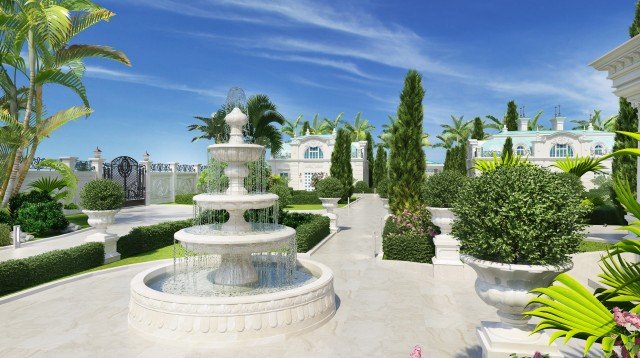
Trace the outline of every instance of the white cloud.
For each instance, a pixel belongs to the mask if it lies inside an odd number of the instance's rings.
[[[337,69],[371,80],[380,80],[381,78],[370,75],[364,72],[354,63],[345,61],[328,59],[326,58],[312,57],[297,55],[283,55],[263,53],[251,53],[252,55],[273,60],[309,63],[321,66],[329,67]]]

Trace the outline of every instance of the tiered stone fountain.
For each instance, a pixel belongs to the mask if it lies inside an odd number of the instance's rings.
[[[223,212],[228,220],[196,225],[179,231],[174,235],[178,243],[174,247],[184,250],[186,258],[175,258],[172,264],[150,269],[139,274],[132,280],[129,319],[130,326],[145,334],[163,339],[218,346],[241,342],[245,344],[261,343],[280,339],[315,328],[330,319],[336,311],[333,283],[333,274],[329,268],[311,260],[297,260],[295,246],[295,230],[277,223],[249,222],[245,219],[247,211],[265,209],[276,205],[278,196],[273,194],[248,192],[243,183],[249,174],[247,163],[263,158],[265,150],[263,146],[244,143],[242,128],[249,120],[237,106],[225,118],[230,130],[228,143],[209,145],[209,153],[218,161],[228,163],[224,173],[228,179],[228,188],[222,192],[202,194],[194,196],[197,216],[209,212]]]

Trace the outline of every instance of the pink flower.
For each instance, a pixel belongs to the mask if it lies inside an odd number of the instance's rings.
[[[619,326],[624,327],[630,325],[636,328],[636,329],[640,329],[640,315],[629,312],[623,311],[618,307],[613,307],[613,316],[614,320]]]
[[[421,347],[418,345],[416,345],[413,349],[413,350],[410,355],[410,358],[421,358]]]

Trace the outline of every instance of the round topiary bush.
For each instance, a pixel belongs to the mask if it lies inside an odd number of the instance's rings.
[[[482,260],[511,264],[544,265],[556,265],[569,261],[569,255],[576,252],[584,236],[585,218],[588,208],[581,204],[582,199],[576,190],[575,183],[565,176],[537,167],[510,167],[504,166],[473,179],[461,189],[459,197],[453,205],[453,210],[458,218],[454,223],[452,232],[461,242],[463,252]]]
[[[6,224],[2,223],[0,223],[0,246],[4,246],[11,245],[12,243],[12,239],[11,234],[12,236],[12,230],[10,226]]]
[[[368,183],[367,183],[363,181],[359,181],[355,183],[354,188],[354,192],[359,193],[365,193],[369,192],[369,188]]]
[[[24,203],[20,209],[19,208],[15,223],[21,225],[22,231],[36,235],[40,235],[54,231],[59,231],[66,228],[69,223],[62,211],[62,204],[51,201],[45,201],[47,202],[33,203]]]
[[[15,219],[20,208],[26,203],[38,203],[42,202],[53,201],[52,197],[47,193],[35,190],[25,193],[20,193],[12,197],[9,201],[9,211],[13,219]]]
[[[121,185],[107,179],[98,179],[90,182],[84,186],[80,194],[80,204],[84,210],[113,210],[122,208],[124,201],[124,191]]]
[[[381,179],[377,184],[376,188],[378,193],[381,198],[386,199],[388,198],[388,180],[386,179]]]
[[[327,177],[318,181],[315,187],[316,192],[320,198],[341,198],[345,194],[345,190],[344,186],[339,179],[332,177]]]
[[[448,170],[427,177],[423,185],[422,191],[423,199],[427,206],[432,207],[447,208],[451,207],[453,203],[457,198],[463,186],[467,184],[470,178],[458,171]]]
[[[292,196],[291,189],[287,186],[279,184],[272,186],[268,191],[279,196],[278,203],[280,208],[284,208],[292,204]]]

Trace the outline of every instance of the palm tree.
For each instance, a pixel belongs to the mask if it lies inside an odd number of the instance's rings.
[[[355,117],[353,124],[345,123],[345,128],[349,134],[352,141],[361,141],[366,140],[366,134],[371,131],[375,129],[375,128],[367,119],[361,118],[361,112],[358,112]]]
[[[215,143],[222,143],[228,140],[228,134],[224,117],[219,117],[217,112],[210,117],[198,116],[194,116],[195,119],[200,120],[204,124],[194,124],[187,126],[189,131],[199,131],[202,133],[192,138],[191,142],[193,142],[201,139],[214,140]]]
[[[496,117],[492,115],[487,115],[484,117],[490,120],[490,122],[486,126],[487,129],[493,129],[498,131],[502,131],[503,127],[505,126],[505,122],[504,117],[501,121]]]
[[[91,113],[85,87],[82,82],[85,68],[83,62],[86,58],[93,57],[107,58],[129,65],[129,60],[123,53],[106,46],[92,45],[69,45],[70,41],[81,32],[101,21],[107,21],[116,14],[87,0],[62,2],[39,0],[22,0],[0,2],[0,27],[2,34],[0,41],[0,52],[2,60],[0,67],[0,87],[4,92],[4,96],[9,109],[8,114],[15,123],[22,114],[23,139],[10,160],[10,174],[0,188],[0,194],[3,198],[2,205],[6,205],[10,197],[19,191],[40,142],[53,131],[65,123]],[[61,85],[75,92],[83,102],[84,107],[71,107],[44,119],[43,86],[48,83]],[[19,90],[16,84],[18,72],[28,81],[24,111],[19,110],[23,91]],[[26,49],[27,65],[20,53]]]
[[[447,137],[454,142],[461,143],[465,143],[469,138],[471,134],[473,121],[464,122],[464,116],[457,117],[452,115],[451,114],[452,124],[453,125],[445,124],[440,125],[443,129],[443,137]]]
[[[280,128],[281,132],[287,135],[292,138],[298,135],[298,129],[300,125],[300,122],[303,116],[301,113],[295,120],[291,121],[285,119],[285,124]]]
[[[390,115],[388,115],[389,124],[382,124],[382,133],[378,137],[380,141],[380,145],[386,148],[390,148],[390,142],[392,138],[392,129],[395,122],[396,118]],[[422,135],[422,146],[425,148],[432,146],[429,139],[429,134],[425,132]],[[433,145],[434,147],[437,145]]]
[[[313,134],[317,135],[328,134],[332,131],[328,126],[325,120],[321,120],[319,119],[319,115],[320,114],[316,113],[313,118],[312,122],[310,124],[310,133]]]
[[[541,116],[543,112],[543,110],[539,110],[533,117],[529,119],[528,124],[528,130],[532,131],[537,130],[546,130],[546,128],[538,124],[539,119]]]
[[[331,120],[327,118],[324,118],[324,121],[329,132],[333,132],[333,131],[338,129],[339,127],[343,122],[342,118],[344,114],[343,112],[342,112],[337,115],[335,119]]]
[[[450,135],[440,135],[436,136],[440,141],[439,143],[433,144],[433,147],[440,147],[445,149],[448,150],[454,147],[455,141],[454,137]]]

